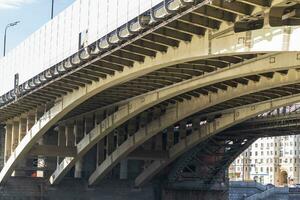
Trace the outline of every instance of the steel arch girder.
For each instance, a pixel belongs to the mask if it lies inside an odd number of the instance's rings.
[[[214,73],[199,77],[179,83],[169,87],[167,87],[140,97],[135,98],[131,101],[120,108],[117,112],[110,116],[94,129],[78,144],[78,155],[74,158],[67,158],[60,164],[58,168],[51,177],[50,182],[51,183],[56,185],[71,168],[79,158],[83,156],[92,146],[115,128],[132,117],[153,106],[165,100],[200,87],[209,85],[221,81],[235,78],[241,76],[245,76],[257,73],[261,73],[286,69],[291,69],[300,65],[300,61],[296,59],[298,54],[294,52],[290,52],[273,55],[271,57],[278,61],[270,64],[270,55],[255,59],[229,68],[223,69]],[[285,62],[287,56],[291,57],[290,63]],[[265,65],[265,68],[260,67]],[[241,70],[242,67],[245,70]]]
[[[187,62],[202,58],[213,57],[220,55],[232,55],[236,52],[243,54],[266,52],[247,48],[246,44],[238,45],[238,48],[228,49],[224,53],[218,49],[226,49],[228,43],[227,38],[217,40],[219,44],[213,55],[207,49],[202,46],[208,46],[208,37],[193,37],[190,43],[181,42],[178,48],[169,48],[166,53],[158,53],[155,58],[147,57],[144,63],[135,63],[133,67],[129,68],[125,68],[123,72],[117,73],[113,76],[104,80],[95,81],[80,88],[79,89],[67,94],[60,99],[31,129],[18,146],[1,171],[0,176],[0,183],[4,182],[9,178],[18,162],[20,162],[42,135],[46,133],[47,130],[65,116],[70,111],[78,106],[83,102],[93,96],[109,88],[125,82],[168,66],[180,63]],[[232,45],[236,47],[236,40],[232,40]],[[93,61],[84,64],[82,67],[90,65]],[[280,51],[281,49],[272,49]],[[224,39],[224,42],[219,41]]]
[[[135,179],[135,186],[141,186],[147,183],[152,178],[177,158],[181,155],[189,150],[204,140],[226,129],[258,115],[272,109],[277,108],[295,103],[300,101],[300,94],[292,96],[273,100],[256,104],[247,105],[242,107],[233,109],[232,112],[224,114],[222,117],[215,120],[202,126],[199,130],[195,131],[190,135],[172,147],[169,151],[169,159],[162,161],[155,161]]]
[[[104,175],[123,158],[125,157],[132,151],[149,139],[166,128],[172,125],[178,121],[183,119],[195,113],[210,107],[229,100],[235,98],[249,94],[257,91],[264,90],[274,87],[279,86],[286,83],[295,83],[300,76],[300,72],[297,72],[297,70],[293,70],[286,76],[278,74],[271,79],[263,78],[257,83],[253,82],[246,86],[244,85],[240,85],[236,88],[231,89],[226,91],[221,91],[205,96],[201,96],[193,99],[178,103],[176,106],[170,107],[167,109],[166,114],[163,115],[158,119],[149,123],[145,128],[141,129],[137,132],[124,143],[103,162],[90,177],[89,182],[91,184],[93,184],[103,177],[106,176]]]
[[[82,102],[95,94],[95,93],[103,91],[103,89],[108,88],[113,85],[123,82],[138,75],[134,69],[131,77],[127,74],[129,79],[123,78],[126,76],[115,76],[115,79],[110,79],[110,81],[104,81],[99,84],[99,82],[94,82],[90,85],[82,88],[70,94],[68,94],[47,113],[45,115],[42,120],[39,121],[27,135],[31,135],[25,137],[24,142],[21,143],[9,161],[8,161],[0,174],[0,184],[9,177],[17,163],[22,159],[34,144],[45,132],[68,112],[77,106]],[[219,52],[225,52],[229,53],[238,52],[255,52],[257,48],[252,48],[245,44],[240,44],[239,39],[247,35],[240,34],[233,37],[235,38],[230,37],[218,38],[217,37],[213,38],[201,37],[203,38],[193,37],[192,43],[188,44],[183,42],[180,44],[178,49],[171,49],[165,54],[160,54],[157,60],[166,58],[166,54],[174,56],[164,64],[157,64],[160,62],[151,62],[152,59],[147,58],[145,63],[149,62],[140,66],[146,66],[154,70],[160,67],[164,67],[163,65],[167,66],[169,64],[175,63],[182,59],[187,61],[203,56],[211,55],[211,53],[216,54],[222,54]],[[275,49],[272,44],[273,40],[265,39],[269,41],[264,48],[265,49],[273,51],[279,51],[284,49],[277,47]],[[207,48],[210,42],[213,42],[211,48]],[[182,53],[177,53],[179,48],[183,49]],[[261,32],[252,31],[255,35]],[[141,71],[146,71],[145,69],[141,68]],[[77,95],[81,93],[86,95]],[[115,80],[118,79],[120,78],[119,82]],[[210,53],[208,49],[211,49]],[[151,65],[148,65],[150,61]]]

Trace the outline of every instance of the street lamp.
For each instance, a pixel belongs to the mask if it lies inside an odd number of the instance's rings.
[[[4,46],[3,50],[4,48],[3,53],[4,58],[6,54],[6,43],[7,31],[9,27],[11,27],[15,26],[19,23],[21,22],[19,21],[18,21],[11,23],[7,24],[6,29],[5,27],[4,40]]]
[[[53,19],[54,15],[54,0],[52,0],[51,13],[51,19]]]

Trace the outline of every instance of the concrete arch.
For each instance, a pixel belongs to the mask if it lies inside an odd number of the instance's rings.
[[[197,77],[193,79],[168,87],[162,89],[134,99],[122,107],[116,112],[103,121],[100,125],[96,126],[77,146],[77,156],[73,158],[66,158],[59,166],[50,178],[50,182],[54,184],[58,183],[64,176],[74,165],[78,159],[84,155],[90,148],[114,129],[129,119],[147,109],[163,101],[183,93],[221,81],[228,80],[238,77],[250,75],[296,68],[300,65],[300,61],[296,59],[297,57],[297,53],[283,53],[270,56],[267,56],[260,58],[241,64],[212,73],[202,77]],[[267,83],[265,89],[274,87],[276,84],[276,80],[270,85]],[[295,59],[289,59],[290,63],[284,62],[287,55]],[[276,63],[270,63],[270,58],[275,59]],[[282,84],[291,84],[293,79],[286,80],[290,82]],[[264,84],[268,82],[266,77],[261,79],[265,80]],[[280,75],[278,74],[274,80],[278,79]],[[294,72],[289,75],[297,75]],[[253,92],[258,89],[253,88]],[[260,66],[266,66],[263,68]]]
[[[91,176],[89,180],[90,184],[94,184],[98,180],[105,176],[105,174],[123,158],[125,157],[139,146],[152,137],[166,128],[183,119],[195,113],[210,107],[232,99],[252,93],[258,91],[266,90],[266,89],[275,87],[284,84],[285,81],[297,81],[300,74],[297,70],[292,70],[286,75],[276,74],[272,79],[266,78],[262,79],[258,82],[252,82],[248,85],[240,85],[236,88],[232,88],[226,91],[221,91],[205,96],[203,96],[182,102],[176,104],[176,106],[170,107],[167,109],[166,113],[159,118],[147,124],[145,128],[141,129],[126,141],[101,164]],[[291,77],[296,76],[293,78]]]
[[[275,109],[284,106],[292,104],[300,101],[300,94],[292,96],[286,97],[256,104],[248,105],[238,108],[232,109],[230,113],[223,114],[222,117],[215,119],[214,121],[201,126],[197,131],[195,131],[177,144],[172,147],[169,151],[169,159],[162,161],[155,161],[136,178],[135,182],[136,186],[141,186],[148,182],[152,178],[168,165],[185,152],[189,150],[199,143],[205,139],[210,137],[224,130],[241,122],[256,116],[269,110]]]
[[[220,37],[225,33],[219,33],[213,37],[209,37],[208,33],[205,37],[194,37],[190,43],[181,42],[178,49],[169,49],[167,53],[158,55],[155,59],[147,58],[143,64],[135,63],[134,67],[125,69],[124,72],[117,74],[103,81],[95,81],[75,91],[71,92],[66,95],[51,108],[33,127],[19,144],[15,151],[9,159],[0,174],[0,181],[1,183],[9,177],[17,163],[23,158],[42,135],[53,125],[57,122],[70,111],[89,98],[98,93],[106,89],[116,85],[122,83],[163,67],[173,64],[190,61],[198,58],[210,56],[213,54],[217,54],[241,52],[255,52],[259,46],[254,40],[257,35],[263,35],[258,31],[250,31],[255,35],[251,39],[254,41],[252,45],[246,44],[247,43],[245,38],[249,38],[245,33],[227,37]],[[291,50],[278,46],[274,47],[273,43],[276,43],[278,34],[285,35],[282,31],[275,36],[270,36],[266,39],[263,36],[263,40],[269,40],[267,44],[263,44],[264,49],[272,51]]]
[[[94,81],[78,89],[68,93],[64,96],[46,113],[40,119],[32,128],[20,143],[5,165],[0,174],[0,183],[8,179],[17,163],[20,162],[42,135],[51,127],[66,115],[66,114],[91,97],[107,89],[122,83],[129,81],[146,74],[168,66],[180,63],[187,62],[203,58],[214,57],[217,55],[234,55],[237,51],[241,54],[245,54],[250,52],[257,53],[264,53],[253,49],[248,49],[246,44],[241,44],[237,45],[239,36],[237,35],[235,40],[233,40],[231,45],[236,47],[228,50],[227,47],[228,43],[227,39],[222,39],[218,38],[218,46],[215,45],[216,50],[214,51],[212,47],[210,47],[210,42],[214,39],[209,39],[207,34],[205,37],[193,37],[190,43],[180,42],[178,48],[169,48],[166,53],[158,53],[155,58],[147,57],[143,63],[135,62],[133,67],[126,67],[123,72],[116,72],[116,74],[106,79],[98,81]],[[82,67],[88,66],[94,61],[91,61],[84,64]],[[222,49],[227,49],[226,51],[219,51]],[[279,51],[283,49],[276,49]],[[222,43],[221,40],[225,40]]]

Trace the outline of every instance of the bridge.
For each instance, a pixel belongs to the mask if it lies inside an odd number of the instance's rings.
[[[251,119],[270,111],[300,102],[300,49],[299,45],[300,22],[299,18],[300,2],[296,0],[156,0],[111,0],[103,3],[96,0],[77,1],[0,60],[0,93],[0,122],[2,126],[3,166],[0,175],[0,185],[11,185],[11,181],[21,177],[40,178],[51,187],[59,187],[65,180],[85,180],[88,187],[94,187],[108,180],[128,182],[138,193],[153,187],[158,194],[156,198],[170,199],[184,195],[188,199],[197,198],[226,199],[228,187],[226,169],[232,160],[259,137],[290,134],[290,124],[298,125],[298,118],[285,120],[286,127],[274,125],[272,120],[252,123]]]

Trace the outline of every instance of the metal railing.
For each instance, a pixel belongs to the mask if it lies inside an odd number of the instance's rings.
[[[113,31],[150,9],[165,1],[162,0],[78,0],[50,21],[44,25],[7,54],[7,56],[0,59],[0,95],[14,88],[14,78],[15,74],[19,73],[19,82],[23,83],[31,78],[74,54],[79,51],[79,36],[81,33],[81,40],[84,41],[84,45],[92,44],[100,38]]]

